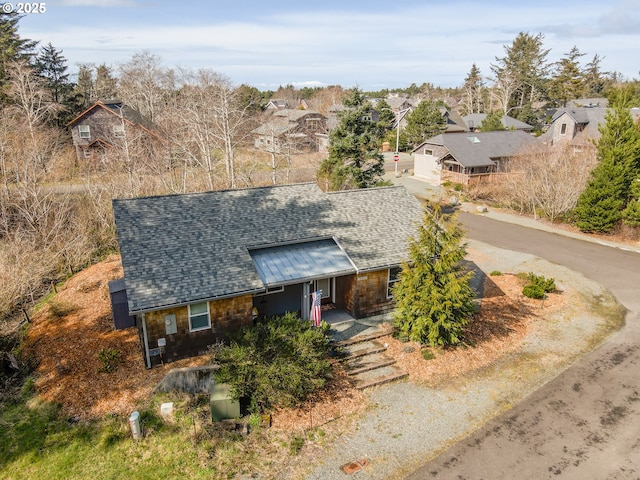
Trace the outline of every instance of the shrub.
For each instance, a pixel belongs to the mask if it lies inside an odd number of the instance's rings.
[[[99,371],[105,373],[110,373],[116,371],[119,365],[123,362],[122,355],[120,351],[116,349],[104,349],[104,348],[99,351],[98,357],[102,364],[102,365]]]
[[[502,274],[502,272],[497,270],[495,270],[490,273],[490,276],[501,276]]]
[[[49,311],[51,316],[57,319],[64,317],[72,313],[77,310],[77,307],[71,303],[59,301],[53,301],[49,303]]]
[[[524,277],[529,282],[523,288],[523,294],[529,298],[540,299],[544,298],[545,294],[555,291],[556,287],[554,278],[547,278],[535,274],[529,271]],[[522,275],[518,275],[521,279]]]
[[[210,348],[212,359],[220,368],[214,373],[216,382],[230,384],[231,392],[235,399],[245,398],[249,400],[250,410],[255,413],[274,406],[293,407],[303,401],[313,392],[324,387],[331,376],[331,364],[328,360],[331,348],[323,329],[312,327],[310,322],[299,319],[295,314],[288,313],[283,316],[260,319],[255,326],[245,328],[233,335],[229,346],[219,344]]]
[[[522,292],[526,297],[536,299],[540,299],[544,298],[546,291],[539,285],[529,284],[524,287]]]
[[[431,360],[431,359],[435,358],[435,356],[431,350],[424,348],[426,349],[422,349],[421,353],[424,360]]]

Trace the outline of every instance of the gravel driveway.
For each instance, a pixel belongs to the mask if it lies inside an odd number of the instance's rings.
[[[580,292],[582,302],[575,302],[543,323],[539,323],[527,338],[521,352],[503,358],[491,366],[437,389],[415,384],[408,380],[377,387],[370,391],[371,408],[357,421],[354,429],[323,448],[314,458],[304,477],[285,474],[278,478],[285,480],[301,478],[320,480],[355,478],[359,480],[402,478],[458,440],[469,434],[490,419],[512,406],[556,376],[582,354],[591,350],[622,325],[622,311],[613,297],[604,289],[582,275],[532,256],[496,248],[480,242],[470,241],[468,245],[469,258],[485,273],[497,270],[504,272],[532,272],[556,279],[558,289],[572,288]],[[339,468],[343,465],[364,458],[370,462],[365,468],[348,476]]]

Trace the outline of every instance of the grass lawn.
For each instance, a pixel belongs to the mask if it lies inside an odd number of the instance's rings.
[[[145,438],[139,441],[132,440],[127,418],[108,416],[98,421],[73,423],[59,416],[59,410],[55,405],[39,401],[30,390],[28,380],[21,394],[13,400],[0,404],[0,479],[119,479],[123,478],[150,479],[164,478],[169,479],[230,478],[237,473],[269,468],[271,454],[276,455],[273,441],[265,441],[266,433],[256,429],[251,435],[244,437],[238,433],[225,431],[210,422],[207,398],[177,398],[176,411],[172,420],[165,420],[155,413],[160,400],[156,399],[154,406],[140,412],[145,431]],[[285,442],[280,442],[280,451],[289,451],[282,448]]]

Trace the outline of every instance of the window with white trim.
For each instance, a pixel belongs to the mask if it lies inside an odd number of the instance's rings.
[[[208,329],[211,325],[210,322],[209,307],[208,302],[203,302],[189,305],[189,326],[191,332]]]
[[[393,287],[400,279],[401,267],[393,267],[388,270],[387,294],[387,298],[393,298]]]
[[[78,128],[79,133],[79,137],[85,139],[89,139],[91,136],[90,130],[90,126],[88,125],[79,125]]]
[[[561,129],[560,133],[561,135],[565,135],[567,130],[567,125],[566,123],[562,123],[561,125]]]

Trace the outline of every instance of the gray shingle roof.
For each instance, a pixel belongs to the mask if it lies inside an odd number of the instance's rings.
[[[390,187],[331,193],[323,193],[315,183],[283,186],[115,200],[113,206],[131,313],[153,310],[197,301],[260,291],[265,288],[252,261],[248,248],[335,236],[360,272],[400,264],[407,256],[408,239],[420,220],[422,210],[419,201],[402,187]]]
[[[507,115],[503,115],[501,119],[501,124],[507,129],[512,129],[530,131],[534,128],[530,125]],[[486,113],[473,113],[465,116],[463,118],[467,125],[471,128],[480,128],[487,115]]]
[[[458,133],[447,133],[435,136],[416,147],[413,152],[419,151],[428,145],[435,145],[447,147],[448,154],[441,157],[443,158],[448,155],[452,156],[461,165],[468,168],[494,165],[493,159],[506,158],[514,156],[527,145],[535,143],[536,139],[532,135],[520,130],[507,130],[503,131],[480,132]]]

